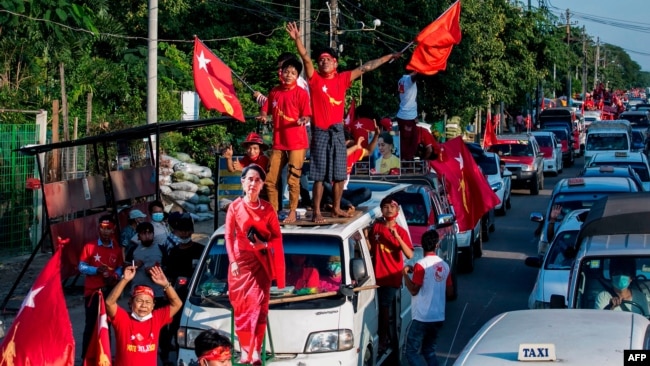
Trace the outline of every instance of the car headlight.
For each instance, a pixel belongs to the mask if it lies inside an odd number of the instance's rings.
[[[491,186],[492,190],[496,192],[502,188],[503,184],[502,182],[492,183]]]
[[[316,332],[309,335],[305,349],[305,353],[313,353],[332,352],[349,350],[353,348],[354,344],[354,339],[352,330],[348,329],[337,329],[326,331]]]
[[[177,342],[179,346],[184,348],[191,349],[195,348],[194,342],[196,338],[204,329],[189,328],[185,327],[180,327],[177,333]]]
[[[522,171],[526,171],[528,172],[533,171],[535,170],[534,165],[522,165]]]

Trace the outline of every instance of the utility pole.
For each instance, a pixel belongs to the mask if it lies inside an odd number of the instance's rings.
[[[329,34],[331,38],[329,39],[331,48],[338,52],[337,44],[338,40],[338,0],[331,0],[326,4],[328,5],[330,20],[330,30]]]
[[[571,94],[572,96],[571,89],[572,91],[571,85],[571,81],[570,68],[568,64],[567,65],[567,105],[570,106],[571,104]],[[571,34],[570,29],[571,24],[570,23],[570,18],[571,14],[569,9],[567,9],[566,12],[566,22],[567,44],[569,52],[570,50],[570,38]]]
[[[308,55],[310,54],[311,24],[310,14],[311,12],[311,0],[300,0],[300,28],[301,38],[304,46],[307,51]]]
[[[585,99],[587,84],[587,39],[585,26],[583,25],[582,29],[583,43],[583,54],[582,77],[582,96],[583,102]]]
[[[598,72],[600,61],[600,50],[599,37],[597,37],[596,49],[595,62],[595,67],[594,82],[593,86],[594,90],[596,89],[599,77]]]
[[[147,80],[147,123],[149,124],[156,123],[158,119],[157,114],[157,40],[158,34],[157,30],[158,26],[158,0],[149,0],[148,38],[148,57]],[[153,160],[157,162],[158,146],[159,142],[157,140],[155,135],[152,142],[155,150]]]

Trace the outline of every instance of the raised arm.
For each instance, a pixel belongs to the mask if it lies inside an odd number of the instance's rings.
[[[363,74],[370,71],[374,70],[385,63],[393,59],[399,58],[403,54],[399,52],[395,53],[388,54],[377,59],[369,61],[351,71],[351,80],[354,80],[359,77]]]
[[[296,22],[288,22],[286,28],[286,30],[289,35],[294,41],[296,45],[297,50],[300,55],[304,65],[304,70],[308,81],[312,77],[315,70],[311,58],[310,58],[306,49],[302,42],[300,36],[300,32]]]
[[[136,270],[136,266],[129,266],[124,269],[124,274],[120,280],[105,299],[106,313],[109,318],[113,319],[117,313],[118,307],[117,302],[123,291],[128,283],[134,278]]]
[[[181,299],[179,297],[174,288],[165,275],[162,269],[158,266],[153,266],[149,271],[150,276],[153,282],[162,287],[165,294],[166,295],[170,305],[170,318],[174,316],[182,307],[183,304]]]

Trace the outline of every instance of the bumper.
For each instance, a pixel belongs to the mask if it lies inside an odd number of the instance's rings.
[[[362,355],[357,352],[356,347],[349,350],[340,352],[317,353],[311,354],[279,354],[272,358],[266,360],[265,365],[286,366],[302,366],[300,365],[319,366],[344,365],[354,366],[359,365]],[[180,348],[177,365],[182,365],[186,366],[197,365],[196,356],[192,350]],[[235,356],[235,361],[237,360],[237,356]]]
[[[523,171],[519,170],[512,174],[511,179],[511,183],[513,187],[518,187],[527,186],[532,182],[536,172],[534,171]]]

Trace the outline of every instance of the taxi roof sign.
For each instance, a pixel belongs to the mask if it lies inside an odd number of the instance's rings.
[[[537,344],[531,343],[529,344],[520,344],[518,354],[518,361],[555,361],[557,360],[556,356],[555,345],[551,343],[545,344]]]
[[[614,167],[612,166],[600,166],[599,172],[614,172]]]
[[[585,180],[582,178],[569,178],[567,181],[568,185],[571,186],[583,185],[585,184]]]
[[[625,151],[616,151],[615,153],[615,157],[628,157],[628,153]]]

